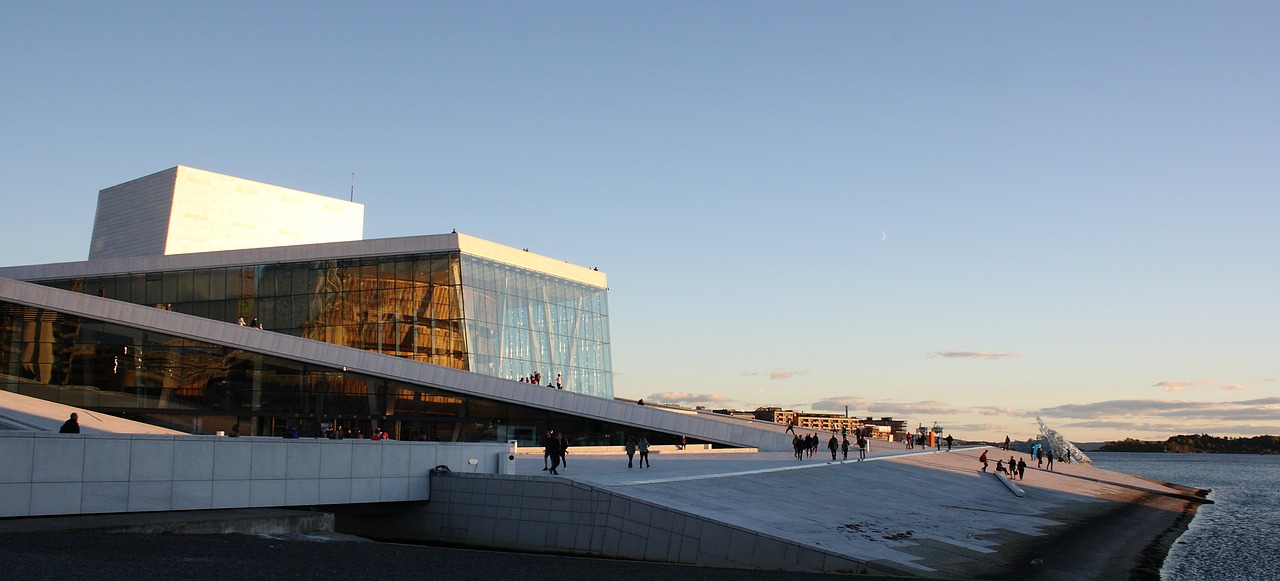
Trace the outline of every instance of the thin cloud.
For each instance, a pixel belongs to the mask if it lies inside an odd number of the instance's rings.
[[[1090,421],[1066,422],[1058,426],[1066,430],[1081,429],[1098,429],[1133,434],[1152,433],[1155,440],[1164,440],[1170,434],[1193,434],[1210,433],[1221,436],[1226,432],[1248,436],[1263,435],[1272,435],[1280,432],[1280,424],[1235,424],[1225,425],[1218,423],[1189,424],[1185,422],[1173,423],[1142,421],[1094,420]]]
[[[681,392],[664,392],[662,393],[654,393],[647,397],[650,401],[666,403],[724,403],[734,401],[732,398],[721,394],[705,394]]]
[[[798,375],[803,375],[805,371],[789,370],[773,370],[775,371],[763,372],[753,371],[743,372],[741,375],[751,377],[768,377],[768,379],[778,381],[790,379]]]
[[[1262,399],[1227,402],[1202,402],[1179,400],[1116,400],[1084,404],[1073,404],[1041,409],[1037,413],[1042,416],[1084,422],[1103,421],[1134,422],[1159,420],[1184,427],[1199,422],[1215,423],[1237,421],[1275,421],[1280,415],[1280,398],[1262,398]]]
[[[989,416],[1003,415],[1016,416],[1023,416],[1027,415],[1027,412],[1021,411],[1006,407],[988,406],[980,406],[973,409],[980,415]]]
[[[1244,391],[1248,389],[1245,385],[1236,384],[1224,385],[1217,380],[1194,380],[1190,381],[1162,381],[1153,385],[1153,387],[1158,387],[1170,392],[1180,392],[1187,388],[1196,388],[1207,390],[1218,388],[1225,391]]]
[[[827,411],[843,411],[847,406],[850,410],[859,411],[863,411],[867,409],[868,403],[865,399],[854,397],[837,397],[833,398],[827,398],[808,405],[814,410]]]
[[[1018,358],[1022,356],[1017,353],[996,353],[981,351],[941,351],[931,353],[926,356],[931,357],[971,359],[996,360]]]
[[[999,433],[1007,430],[1008,426],[1001,424],[951,424],[942,427],[949,433],[951,432],[962,433],[985,432],[994,432]]]

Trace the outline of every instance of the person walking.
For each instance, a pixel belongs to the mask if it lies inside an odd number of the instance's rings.
[[[649,456],[650,444],[646,437],[642,436],[637,444],[637,448],[640,456],[639,461],[642,468],[651,467],[649,460]]]
[[[836,461],[837,452],[839,448],[839,443],[834,433],[828,441],[828,447],[830,451],[833,461]]]
[[[1046,469],[1049,471],[1054,471],[1055,453],[1051,450],[1048,454],[1047,459],[1047,464]]]
[[[949,434],[945,437],[945,441],[947,445],[947,450],[948,452],[952,451],[953,440],[952,436]]]
[[[633,437],[628,437],[625,444],[625,449],[628,459],[628,468],[633,468],[633,461],[637,448],[635,441]]]
[[[859,450],[859,461],[865,460],[867,451],[868,443],[865,437],[860,434],[857,439],[857,443]]]
[[[988,457],[987,452],[985,449],[980,456],[979,460],[982,464],[982,471],[985,472],[987,471],[989,465],[988,462]]]
[[[567,469],[567,450],[569,446],[569,440],[566,433],[561,432],[559,437],[561,465]]]
[[[558,469],[562,455],[560,439],[557,435],[553,434],[548,440],[546,449],[544,453],[550,457],[550,466],[549,473],[552,475],[558,475]]]
[[[842,456],[842,461],[847,461],[850,444],[849,440],[845,437],[844,437],[841,444]]]
[[[1027,464],[1026,465],[1025,459],[1019,459],[1017,464],[1017,468],[1018,480],[1023,481]]]
[[[556,437],[554,429],[548,429],[544,437],[544,467],[543,471],[550,471],[550,460],[552,452],[552,440]]]

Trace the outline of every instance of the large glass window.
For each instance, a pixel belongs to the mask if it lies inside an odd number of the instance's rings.
[[[483,372],[511,379],[526,379],[536,375],[541,385],[554,384],[558,375],[563,388],[603,397],[613,397],[612,376],[607,342],[591,337],[588,330],[607,324],[607,302],[604,289],[518,268],[477,257],[463,255],[461,261],[467,332],[472,356]]]
[[[47,285],[95,294],[100,288],[107,297],[230,322],[256,320],[267,330],[510,379],[526,378],[539,373],[543,387],[560,376],[563,389],[610,398],[613,393],[607,335],[599,331],[607,326],[607,300],[603,289],[455,252],[327,260],[44,281]]]
[[[0,302],[0,389],[197,433],[229,431],[235,426],[242,435],[281,435],[289,425],[305,436],[320,436],[335,429],[348,438],[384,429],[397,439],[448,441],[517,441],[524,446],[541,445],[540,435],[551,429],[569,434],[573,445],[618,445],[628,435],[621,426],[364,375],[341,368],[309,364],[56,312]],[[648,433],[651,442],[665,443],[668,435]]]

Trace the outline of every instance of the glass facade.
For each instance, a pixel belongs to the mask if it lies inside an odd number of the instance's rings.
[[[605,290],[481,258],[463,255],[461,259],[466,336],[470,339],[473,371],[511,379],[527,378],[538,373],[541,385],[560,383],[565,389],[612,398],[612,389],[606,297]]]
[[[304,436],[317,436],[334,428],[350,437],[385,429],[395,439],[438,441],[519,441],[522,446],[539,446],[538,436],[551,427],[570,435],[573,445],[618,445],[625,436],[645,433],[602,422],[360,374],[343,369],[303,363],[53,311],[0,302],[0,389],[195,433],[229,431],[236,425],[241,435],[280,435],[290,425]],[[197,280],[197,273],[182,273],[176,286]],[[223,279],[228,288],[238,284],[233,271],[226,271]],[[164,299],[167,278],[161,277],[159,294],[145,296]],[[667,434],[646,434],[656,443],[671,440]],[[350,335],[365,340],[370,336],[357,326]],[[270,279],[259,269],[245,269],[262,281]],[[287,321],[278,311],[262,311],[276,317],[271,321]],[[116,280],[115,292],[135,279]],[[151,281],[139,278],[143,293]],[[411,346],[398,345],[404,352],[414,352]]]
[[[613,397],[606,289],[456,252],[442,252],[98,276],[31,282],[228,322],[256,323],[271,331],[509,379],[525,378],[538,373],[544,386],[559,377],[563,389],[601,397]]]

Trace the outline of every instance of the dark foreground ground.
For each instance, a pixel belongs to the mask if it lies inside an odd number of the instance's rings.
[[[88,579],[181,580],[271,579],[284,580],[359,579],[369,581],[407,579],[492,580],[496,579],[573,581],[585,579],[674,581],[687,579],[735,581],[754,580],[796,581],[851,578],[846,576],[701,567],[599,559],[518,554],[334,539],[326,535],[290,535],[277,537],[236,534],[187,535],[62,531],[0,534],[0,579],[8,581]],[[886,577],[860,576],[856,579],[891,579]]]

